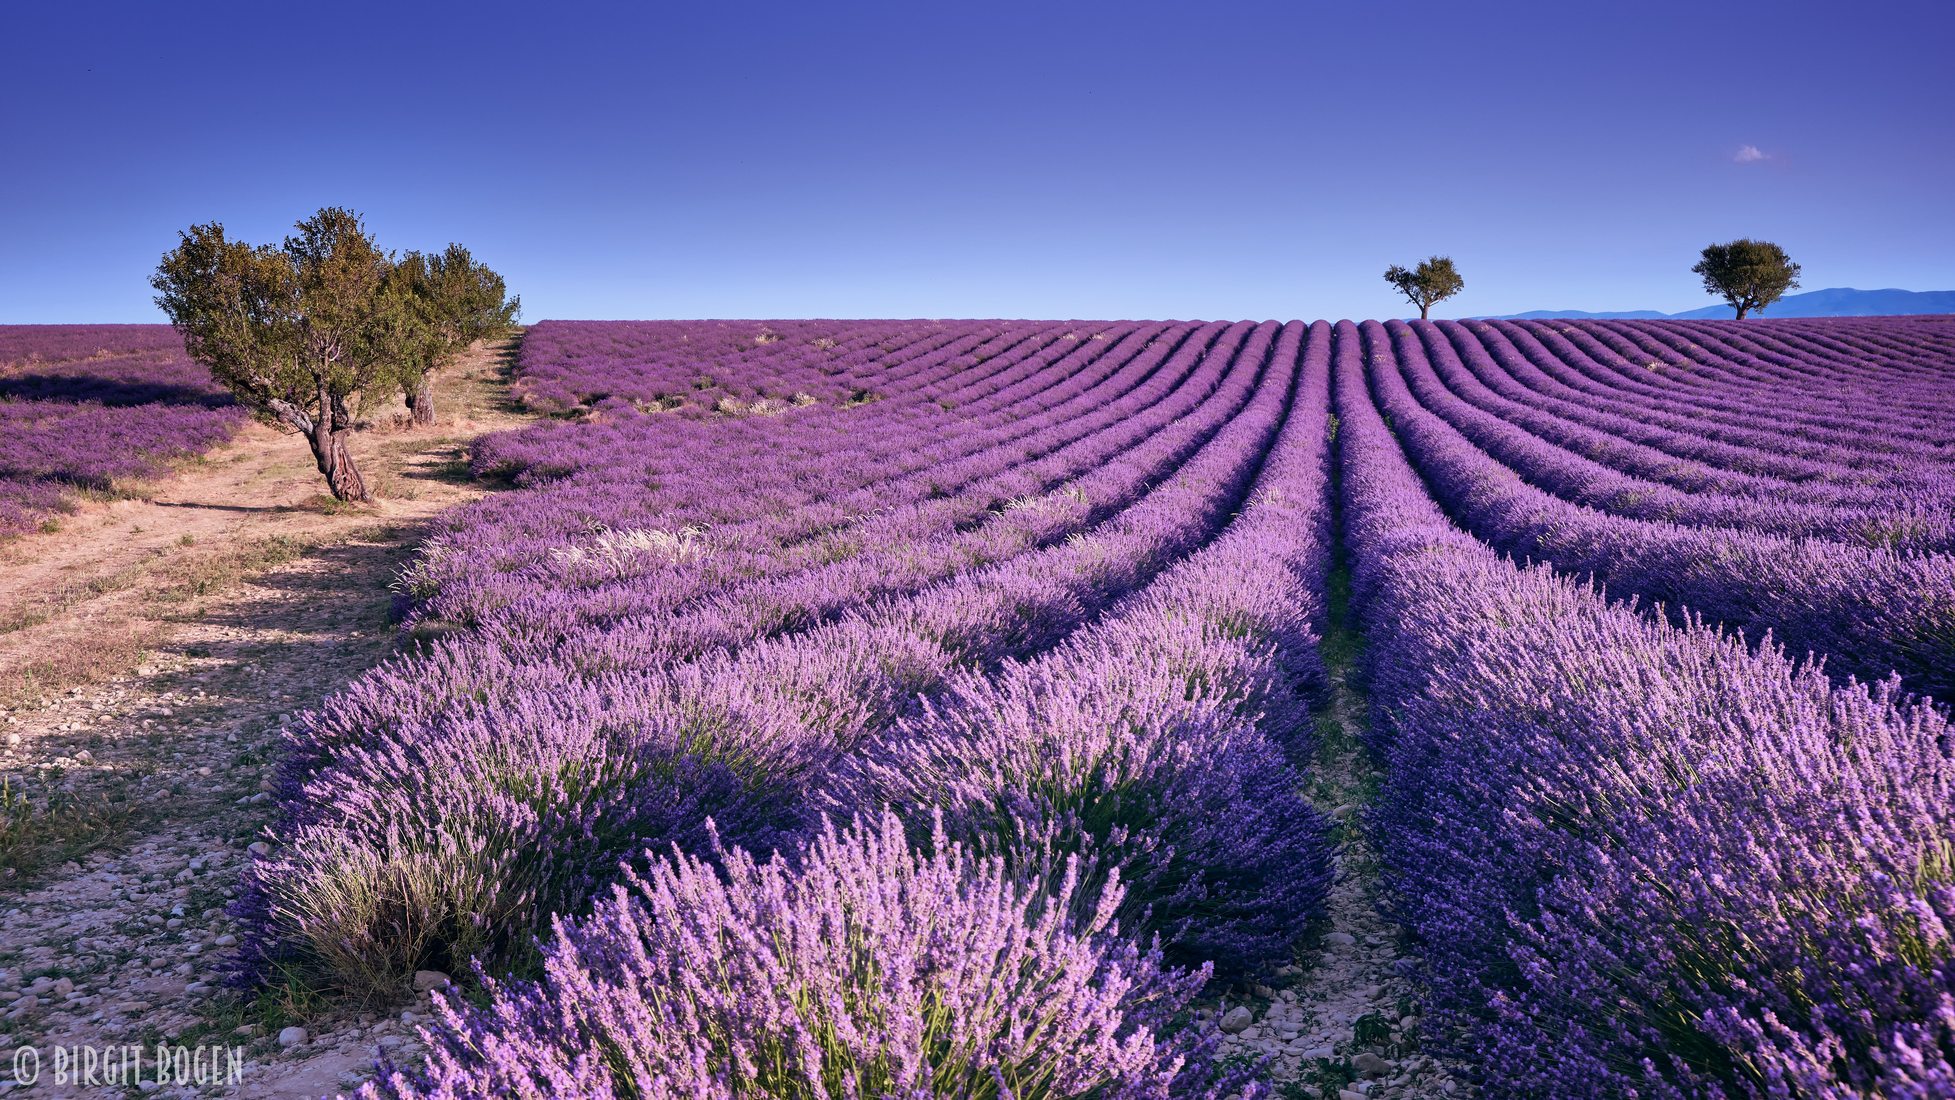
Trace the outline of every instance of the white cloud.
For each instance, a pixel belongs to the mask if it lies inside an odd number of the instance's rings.
[[[1733,156],[1733,160],[1737,163],[1744,164],[1755,163],[1769,159],[1770,155],[1754,145],[1747,144],[1740,147]]]

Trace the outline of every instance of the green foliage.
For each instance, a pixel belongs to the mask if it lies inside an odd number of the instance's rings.
[[[1691,270],[1702,278],[1706,292],[1723,298],[1736,309],[1736,319],[1743,319],[1750,310],[1763,310],[1799,284],[1800,265],[1793,262],[1781,247],[1771,242],[1741,239],[1727,243],[1711,245],[1703,249],[1700,260]]]
[[[227,238],[222,224],[196,225],[181,235],[179,247],[166,255],[151,282],[158,292],[157,303],[182,333],[189,350],[250,409],[271,423],[306,432],[323,413],[320,404],[344,399],[372,383],[380,367],[398,353],[399,328],[405,320],[378,295],[392,263],[366,233],[356,214],[330,207],[301,222],[281,246],[254,246]]]
[[[185,339],[187,349],[263,421],[305,435],[336,498],[362,501],[369,495],[345,445],[353,424],[348,398],[386,383],[417,338],[418,321],[394,296],[382,293],[395,261],[377,246],[356,213],[340,208],[326,208],[298,224],[281,246],[254,246],[227,238],[222,224],[197,225],[180,235],[179,247],[164,256],[152,280],[158,303]]]
[[[1384,278],[1413,304],[1419,306],[1421,319],[1427,319],[1431,305],[1460,293],[1464,287],[1464,282],[1450,258],[1435,255],[1422,262],[1414,269],[1409,270],[1399,265],[1390,266],[1385,274]]]
[[[475,261],[466,247],[452,243],[439,253],[408,252],[395,263],[385,290],[415,322],[412,347],[399,363],[398,389],[405,394],[418,422],[430,422],[433,416],[428,385],[431,376],[478,340],[503,334],[513,325],[520,311],[520,298],[508,295],[504,279],[486,265]]]
[[[413,252],[399,258],[379,248],[356,212],[329,207],[302,221],[280,245],[254,245],[229,239],[220,223],[191,226],[151,278],[158,304],[183,336],[188,349],[263,422],[305,435],[336,499],[367,500],[367,490],[346,446],[353,400],[425,392],[426,373],[460,348],[511,323],[519,303],[505,297],[504,281],[457,244],[432,257]]]

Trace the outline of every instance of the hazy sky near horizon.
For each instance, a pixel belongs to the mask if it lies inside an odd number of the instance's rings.
[[[1748,235],[1779,241],[1805,266],[1804,287],[1955,289],[1954,4],[1073,3],[604,4],[78,3],[9,6],[0,24],[0,322],[158,321],[146,277],[186,225],[215,220],[249,241],[277,241],[296,219],[330,203],[361,210],[385,247],[434,248],[459,240],[507,276],[529,320],[557,317],[968,317],[1299,318],[1403,315],[1380,272],[1436,252],[1454,256],[1468,287],[1440,316],[1541,308],[1682,310],[1712,303],[1687,270],[1703,244]]]

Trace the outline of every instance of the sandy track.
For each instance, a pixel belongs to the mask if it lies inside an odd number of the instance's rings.
[[[270,811],[268,788],[281,725],[396,649],[388,583],[438,512],[484,493],[463,475],[469,440],[526,420],[507,406],[504,379],[513,343],[475,349],[436,393],[443,422],[428,430],[384,429],[358,434],[354,453],[383,499],[351,509],[331,502],[301,440],[253,425],[235,440],[132,499],[88,503],[53,531],[0,545],[0,773],[14,794],[63,805],[37,829],[47,837],[11,852],[0,842],[0,1094],[293,1096],[331,1093],[410,1031],[397,1016],[311,1015],[304,1005],[237,1005],[215,985],[235,931],[223,910]],[[229,1077],[231,1048],[241,1048],[241,1082],[134,1090],[125,1084],[56,1085],[57,1050],[141,1044],[140,1066],[153,1079],[157,1045],[220,1048],[219,1077]],[[16,1051],[25,1045],[39,1053],[41,1080],[26,1089],[13,1082]],[[274,1031],[290,1022],[308,1027],[306,1043],[281,1048]]]

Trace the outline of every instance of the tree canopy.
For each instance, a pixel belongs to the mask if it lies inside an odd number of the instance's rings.
[[[1450,258],[1435,255],[1422,262],[1414,269],[1409,270],[1399,265],[1390,266],[1385,274],[1384,278],[1413,304],[1419,306],[1421,319],[1428,319],[1430,306],[1460,293],[1464,287],[1464,283]]]
[[[485,264],[475,261],[467,248],[452,243],[439,253],[408,252],[398,260],[391,275],[389,291],[399,296],[421,325],[420,338],[403,366],[402,388],[416,424],[433,423],[434,415],[431,381],[433,374],[477,341],[501,334],[513,325],[520,310],[520,298],[508,295],[504,279]]]
[[[1776,243],[1740,238],[1731,242],[1706,246],[1692,271],[1702,277],[1705,292],[1722,297],[1736,309],[1736,319],[1742,320],[1752,309],[1762,311],[1799,284],[1800,265],[1791,261],[1786,252]]]
[[[184,338],[187,350],[263,422],[304,435],[333,494],[343,500],[368,500],[369,493],[346,445],[354,420],[349,404],[357,395],[399,392],[428,337],[428,322],[407,297],[387,290],[397,279],[395,258],[378,247],[357,214],[342,208],[326,208],[299,223],[281,245],[253,245],[228,238],[221,223],[192,226],[163,258],[151,282],[159,305]]]

